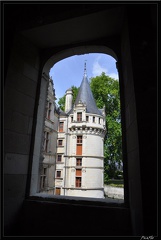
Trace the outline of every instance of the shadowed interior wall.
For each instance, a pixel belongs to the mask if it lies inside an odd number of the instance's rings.
[[[5,39],[10,38],[6,42],[5,51],[6,55],[4,101],[4,219],[5,235],[29,234],[40,235],[38,234],[46,235],[47,231],[50,236],[56,234],[62,234],[62,222],[65,227],[63,234],[77,234],[80,224],[82,227],[82,234],[92,235],[92,233],[97,235],[101,234],[120,235],[157,235],[157,150],[157,108],[157,56],[156,26],[157,9],[155,5],[136,5],[135,12],[133,6],[126,6],[127,15],[118,35],[108,36],[101,38],[96,34],[89,40],[85,36],[77,42],[61,46],[57,46],[42,48],[31,40],[20,33],[16,34],[16,23],[14,20],[12,25],[7,25],[5,33]],[[79,207],[68,202],[64,204],[61,200],[51,202],[31,200],[26,197],[26,189],[27,179],[31,180],[31,171],[29,171],[32,158],[31,154],[34,146],[34,137],[36,123],[37,109],[41,79],[44,65],[51,56],[58,54],[60,59],[69,56],[62,51],[83,46],[85,50],[81,50],[79,54],[86,53],[86,46],[94,46],[107,47],[113,50],[117,54],[121,86],[122,115],[123,127],[123,134],[125,142],[124,152],[126,169],[124,168],[127,182],[128,199],[126,207],[121,209],[113,207],[94,207],[81,205],[81,201]],[[77,222],[74,217],[77,210],[80,217]],[[45,38],[49,38],[51,33],[46,31]],[[107,216],[107,222],[102,219],[102,216]],[[104,28],[108,22],[104,22]],[[83,224],[81,218],[85,219]],[[82,14],[86,14],[83,9]],[[33,12],[37,16],[38,12]],[[69,34],[71,40],[73,36]],[[113,225],[109,219],[112,219]]]

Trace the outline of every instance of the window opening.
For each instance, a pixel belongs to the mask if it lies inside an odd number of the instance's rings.
[[[58,146],[63,146],[63,140],[58,140]]]
[[[41,188],[43,191],[46,186],[47,172],[47,168],[43,168],[40,176],[40,190]]]
[[[85,118],[88,126],[84,121],[81,126],[82,118],[82,110],[74,113],[69,119],[67,126],[70,130],[67,134],[67,131],[65,122],[66,114],[61,117],[59,122],[59,111],[56,111],[56,103],[48,102],[47,113],[47,118],[50,119],[51,115],[51,111],[55,106],[54,114],[57,113],[58,123],[58,129],[53,130],[58,132],[57,140],[54,136],[52,139],[56,139],[57,143],[57,146],[55,154],[55,163],[59,164],[62,160],[62,154],[64,154],[64,162],[60,166],[62,165],[62,169],[56,171],[55,178],[62,178],[61,185],[65,189],[65,185],[64,176],[71,176],[71,182],[74,181],[71,185],[81,189],[82,185],[82,176],[86,176],[88,172],[90,167],[94,169],[94,165],[90,166],[91,162],[95,163],[96,155],[95,149],[100,143],[97,141],[92,140],[92,136],[101,134],[101,126],[106,126],[106,119],[100,118],[99,114],[95,116],[90,117],[90,122],[89,117],[86,113],[86,102],[80,102],[79,100],[79,107],[82,103],[83,113],[85,110]],[[109,174],[108,178],[104,179],[106,183],[117,184],[121,178],[123,184],[122,171],[122,160],[120,157],[120,161],[117,162],[113,161],[111,152],[109,151],[109,157],[102,162],[111,169],[111,173]],[[52,145],[51,141],[51,137],[49,140],[49,132],[44,132],[44,151],[49,153],[49,144]],[[55,185],[55,195],[67,194],[66,190],[61,191],[61,188]],[[114,96],[112,93],[108,93],[107,96],[110,105],[116,101]],[[45,187],[45,183],[47,180],[47,176],[42,174],[41,175],[41,189]],[[113,143],[110,144],[106,138],[106,144],[108,144],[108,150],[113,148]],[[71,150],[66,149],[67,145],[71,144]],[[91,124],[96,122],[100,124],[99,130],[97,125]],[[62,177],[62,170],[65,169],[66,174]],[[72,132],[72,140],[69,141],[69,136]],[[74,174],[73,165],[75,162],[75,179]],[[61,134],[62,139],[58,139],[59,137],[59,131]],[[90,159],[90,154],[94,156],[93,160]],[[105,111],[104,105],[100,111]],[[90,142],[91,146],[90,144],[87,148],[87,142]],[[116,179],[112,178],[114,172]],[[85,164],[82,167],[82,159]],[[84,72],[86,77],[86,66]],[[119,123],[119,117],[116,121]],[[103,170],[103,163],[101,168],[99,168]],[[78,120],[73,122],[73,118],[74,119]],[[70,96],[68,99],[70,104]],[[114,111],[111,107],[111,112]],[[63,146],[63,138],[64,139],[64,144]],[[62,138],[63,132],[64,136]],[[107,126],[110,128],[110,125]],[[70,169],[70,172],[67,170]],[[93,174],[91,177],[95,175]]]
[[[60,122],[59,125],[59,132],[63,132],[64,130],[64,122]]]
[[[56,176],[57,178],[61,178],[61,171],[56,171]]]
[[[82,166],[82,158],[76,158],[76,166]]]
[[[58,155],[57,157],[57,161],[60,162],[62,161],[62,155]]]
[[[82,136],[77,136],[77,140],[76,151],[76,155],[82,155]]]
[[[61,193],[61,189],[56,187],[55,190],[55,195],[60,195]]]
[[[48,151],[49,145],[48,147],[49,143],[49,132],[44,132],[44,151],[47,152],[48,152]]]
[[[76,187],[79,187],[80,189],[81,185],[81,177],[76,177]]]
[[[48,101],[47,108],[47,118],[50,119],[51,115],[51,108],[52,104],[49,102]]]
[[[82,121],[82,113],[80,112],[78,113],[77,114],[77,121],[80,122]]]

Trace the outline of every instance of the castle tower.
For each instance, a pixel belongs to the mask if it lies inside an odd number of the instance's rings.
[[[61,186],[61,195],[72,196],[87,197],[100,198],[104,198],[104,149],[105,123],[105,115],[104,111],[97,108],[87,77],[86,69],[86,65],[85,63],[83,80],[82,80],[77,97],[73,106],[67,115],[64,119],[64,134],[61,139],[64,139],[64,143],[63,164],[61,165],[62,177],[59,182],[59,186]],[[58,178],[55,185],[58,186]]]

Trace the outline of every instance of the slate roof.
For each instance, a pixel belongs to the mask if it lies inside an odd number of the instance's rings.
[[[74,105],[77,105],[81,100],[81,102],[86,104],[86,111],[87,113],[91,113],[95,114],[102,115],[102,111],[97,108],[96,103],[91,90],[88,80],[86,72],[86,66],[85,69],[83,79],[79,89],[79,91],[76,99]],[[69,112],[68,114],[72,113],[73,111],[73,107]]]

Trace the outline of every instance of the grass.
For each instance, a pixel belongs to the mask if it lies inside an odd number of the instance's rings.
[[[108,185],[114,187],[119,187],[123,188],[124,187],[124,183],[123,179],[109,179],[106,185]]]

